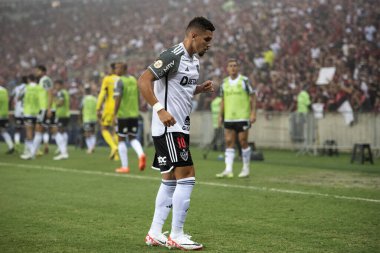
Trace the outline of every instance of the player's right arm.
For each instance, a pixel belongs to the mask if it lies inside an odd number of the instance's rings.
[[[220,109],[218,121],[218,125],[220,128],[223,124],[224,120],[224,103],[223,86],[223,82],[220,87],[220,96],[221,98]]]
[[[97,115],[99,120],[101,120],[102,114],[101,109],[102,111],[102,106],[107,93],[107,85],[106,78],[108,77],[104,77],[104,79],[103,79],[100,92],[98,96],[96,107]]]
[[[155,104],[159,103],[159,102],[155,95],[153,91],[153,87],[155,79],[155,77],[151,71],[147,70],[145,70],[138,80],[138,83],[139,89],[141,93],[144,98],[148,103],[150,105],[154,108]],[[162,123],[167,127],[173,126],[176,122],[173,116],[163,108],[159,109],[157,113]]]
[[[163,78],[167,78],[169,74],[177,71],[179,63],[180,57],[179,57],[173,53],[172,49],[169,49],[161,54],[158,59],[145,70],[138,80],[138,86],[141,94],[147,102],[147,103],[153,107],[155,112],[156,110],[161,122],[167,127],[173,126],[176,122],[175,118],[167,111],[163,107],[159,102],[157,98],[154,93],[153,89],[154,81]]]

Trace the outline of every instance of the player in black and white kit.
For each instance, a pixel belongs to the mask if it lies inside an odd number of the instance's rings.
[[[22,76],[22,80],[21,84],[16,86],[13,90],[11,95],[13,99],[14,109],[14,124],[15,122],[14,129],[15,129],[14,134],[14,142],[16,147],[18,148],[20,144],[21,134],[23,130],[23,124],[24,126],[23,117],[23,98],[26,85],[27,81],[28,83],[27,76]]]
[[[138,83],[141,93],[148,103],[153,106],[152,127],[152,134],[156,152],[153,167],[160,170],[162,175],[162,182],[156,198],[154,218],[150,229],[145,239],[146,244],[153,246],[166,246],[170,248],[178,248],[186,250],[199,250],[204,246],[191,240],[189,236],[184,234],[183,227],[189,206],[191,193],[195,182],[195,172],[189,147],[190,113],[192,109],[192,99],[195,94],[214,91],[213,83],[209,80],[198,86],[199,72],[199,61],[194,55],[203,56],[210,46],[215,28],[211,22],[203,17],[196,17],[188,24],[183,42],[163,52],[158,58],[139,78]],[[173,210],[171,234],[168,238],[162,233],[162,228],[172,206]],[[154,82],[154,91],[151,87]]]

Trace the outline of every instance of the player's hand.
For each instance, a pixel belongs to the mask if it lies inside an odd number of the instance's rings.
[[[164,125],[166,127],[170,127],[176,124],[176,121],[172,115],[164,109],[161,110],[157,112],[157,113],[161,121]]]
[[[214,92],[213,82],[210,80],[205,81],[202,85],[202,93],[205,93]]]
[[[256,113],[252,112],[250,116],[250,122],[251,124],[255,123],[256,119]]]

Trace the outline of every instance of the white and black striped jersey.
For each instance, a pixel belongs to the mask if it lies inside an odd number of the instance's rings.
[[[165,108],[176,120],[176,124],[171,127],[165,127],[160,120],[157,113],[153,111],[152,118],[152,136],[160,136],[167,132],[181,132],[189,135],[190,127],[190,114],[192,110],[192,100],[199,76],[199,60],[194,56],[190,57],[183,44],[181,43],[161,53],[157,60],[152,64],[148,68],[157,79],[154,84],[154,91],[155,95],[159,101]]]

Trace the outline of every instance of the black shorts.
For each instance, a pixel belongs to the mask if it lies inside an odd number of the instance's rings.
[[[65,128],[68,126],[70,119],[71,118],[58,118],[57,123],[58,127]]]
[[[51,118],[47,118],[47,110],[40,110],[40,111],[37,117],[37,123],[42,125],[46,127],[53,125],[54,125],[58,122],[57,121],[55,114],[55,111],[52,111],[52,113]]]
[[[122,137],[126,137],[128,134],[131,135],[136,136],[138,131],[138,118],[130,118],[126,119],[118,119],[118,123],[117,125],[118,129],[117,131],[118,135]]]
[[[32,116],[24,116],[23,120],[25,125],[28,126],[34,126],[36,124],[37,118],[38,117]]]
[[[251,126],[250,122],[248,121],[239,121],[237,122],[224,122],[224,128],[226,129],[235,130],[237,133],[242,132],[248,130]]]
[[[22,117],[15,117],[15,128],[21,128],[24,124],[24,118]]]
[[[7,119],[0,119],[0,128],[7,128],[8,126],[9,120]]]
[[[192,166],[193,164],[192,157],[189,148],[189,135],[179,132],[175,132],[171,133],[167,133],[163,135],[157,137],[153,136],[153,140],[156,151],[153,163],[152,168],[158,170],[158,169],[163,173],[167,173],[176,167]]]
[[[87,132],[91,132],[89,131],[94,132],[95,130],[96,122],[87,122],[83,124],[83,130]]]

